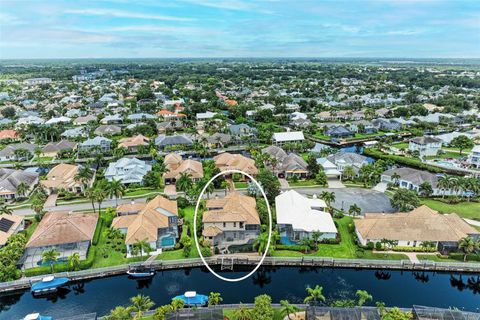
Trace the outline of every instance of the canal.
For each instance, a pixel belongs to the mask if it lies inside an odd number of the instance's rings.
[[[414,304],[447,308],[454,307],[461,309],[480,312],[480,274],[457,274],[425,272],[342,269],[338,268],[262,267],[251,277],[239,283],[232,283],[219,280],[203,268],[197,268],[182,270],[172,270],[160,272],[150,281],[138,281],[129,279],[125,276],[118,276],[87,281],[71,285],[54,296],[46,298],[33,298],[29,291],[18,292],[0,297],[0,319],[20,319],[28,313],[35,312],[56,317],[66,317],[78,314],[96,312],[102,316],[118,305],[127,305],[130,297],[139,294],[148,295],[154,300],[157,306],[168,303],[172,297],[190,290],[195,290],[200,293],[207,294],[212,291],[221,293],[225,303],[253,302],[255,296],[265,293],[271,295],[275,303],[284,298],[293,303],[302,303],[307,286],[321,285],[328,302],[338,299],[355,299],[355,290],[362,289],[373,295],[375,301],[383,301],[389,306],[410,307]],[[225,272],[221,274],[232,278],[244,274],[244,272]]]

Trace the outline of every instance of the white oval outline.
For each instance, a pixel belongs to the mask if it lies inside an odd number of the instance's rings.
[[[268,252],[270,245],[272,234],[272,216],[270,206],[268,200],[264,191],[260,184],[257,181],[257,180],[247,173],[240,170],[234,169],[228,169],[217,174],[209,180],[202,190],[197,200],[196,206],[195,208],[193,225],[194,229],[194,239],[197,250],[202,261],[209,271],[218,278],[225,281],[230,282],[238,282],[246,279],[256,272],[263,262]],[[201,252],[199,243],[198,243],[196,222],[199,205],[204,193],[209,185],[211,183],[217,178],[222,175],[228,174],[229,173],[238,173],[242,174],[246,176],[257,185],[263,196],[265,200],[269,217],[269,231],[267,245],[266,249],[262,256],[260,261],[252,271],[246,275],[239,278],[227,278],[220,275],[215,272],[209,265],[205,260]]]

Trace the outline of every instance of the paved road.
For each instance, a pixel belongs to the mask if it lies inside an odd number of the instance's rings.
[[[396,211],[390,205],[389,198],[384,194],[380,192],[368,189],[358,188],[322,188],[315,187],[311,188],[295,188],[295,190],[301,194],[309,196],[319,196],[321,192],[325,191],[334,192],[337,197],[333,205],[336,209],[342,209],[348,211],[349,206],[355,203],[362,209],[361,213],[370,212],[379,213],[383,212],[388,213]],[[45,211],[72,211],[91,210],[92,206],[89,201],[84,203],[70,204],[61,204],[54,207],[46,207]],[[101,208],[116,207],[116,204],[128,203],[132,201],[139,202],[145,202],[147,198],[143,197],[142,198],[130,199],[107,200],[102,203]],[[25,215],[34,215],[34,211],[29,208],[13,209],[14,214]],[[209,198],[217,197],[225,197],[225,190],[217,190]],[[246,190],[240,190],[237,192],[246,193]],[[94,206],[98,209],[97,205]]]

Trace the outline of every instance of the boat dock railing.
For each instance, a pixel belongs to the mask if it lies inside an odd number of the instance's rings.
[[[413,262],[409,260],[380,260],[358,259],[340,259],[325,257],[317,257],[305,256],[303,257],[266,257],[261,265],[270,266],[329,267],[352,268],[406,270],[428,271],[471,272],[480,273],[480,263],[456,262],[438,262],[427,260],[422,260],[418,262]],[[146,262],[138,262],[129,264],[77,271],[57,273],[55,277],[67,277],[74,281],[124,274],[131,268],[136,266],[145,265],[149,266],[158,270],[165,270],[187,268],[200,267],[204,266],[202,259],[198,258],[190,259],[168,260],[158,260]],[[240,266],[252,266],[257,264],[261,261],[261,256],[241,255],[218,255],[211,257],[206,257],[205,260],[210,266],[221,266],[227,257],[233,268]],[[41,275],[8,282],[0,282],[0,292],[26,289],[30,287],[32,283],[39,281],[46,275]]]

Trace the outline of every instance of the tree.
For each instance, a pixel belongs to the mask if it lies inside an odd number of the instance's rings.
[[[234,312],[234,319],[239,320],[252,320],[253,318],[252,311],[248,309],[245,305],[241,303],[239,307],[240,308],[235,309]]]
[[[118,198],[122,198],[124,194],[125,187],[124,186],[121,182],[120,180],[112,179],[107,185],[107,191],[110,198],[111,198],[115,197],[116,205],[117,207],[118,205]]]
[[[144,240],[137,240],[133,245],[134,248],[136,248],[140,254],[142,257],[144,252],[147,253],[147,254],[152,251],[152,249],[150,245],[146,239],[142,239]]]
[[[353,203],[355,204],[350,205],[348,213],[354,217],[357,215],[359,215],[361,212],[361,208],[357,206],[357,204]]]
[[[154,320],[165,320],[165,318],[166,314],[173,311],[173,309],[172,305],[168,304],[169,305],[164,305],[156,309],[153,318],[154,316]]]
[[[467,236],[469,237],[462,238],[459,242],[459,249],[461,249],[464,253],[464,261],[468,260],[467,259],[468,254],[472,253],[480,249],[480,243],[479,241],[472,238],[473,237]]]
[[[320,198],[325,201],[329,210],[331,214],[333,213],[333,209],[331,205],[333,201],[334,203],[336,198],[336,197],[334,192],[323,191],[320,195]]]
[[[367,291],[363,290],[357,290],[356,293],[357,298],[358,296],[358,300],[357,305],[361,307],[362,306],[368,301],[372,301],[373,299],[372,295],[370,295]]]
[[[280,194],[280,183],[277,177],[270,171],[265,169],[261,169],[256,178],[258,182],[262,187],[270,204],[272,204],[275,202],[275,198]]]
[[[139,313],[140,315],[152,308],[155,304],[151,299],[152,298],[140,294],[131,298],[130,297],[131,306],[129,307],[129,311]]]
[[[185,304],[185,302],[183,300],[179,299],[174,299],[171,303],[172,309],[174,312],[180,309],[184,308]]]
[[[316,174],[315,179],[316,184],[323,186],[327,185],[327,177],[324,171],[321,171]]]
[[[391,177],[394,182],[394,183],[397,187],[399,183],[399,179],[402,177],[396,172],[394,172]]]
[[[208,305],[211,306],[220,304],[223,300],[220,293],[216,292],[210,292],[208,299]]]
[[[187,191],[192,187],[193,183],[192,179],[191,178],[191,174],[187,172],[181,172],[180,175],[179,179],[176,182],[176,186],[177,190],[186,192]]]
[[[93,170],[86,166],[82,166],[78,168],[77,172],[74,177],[74,180],[81,183],[82,184],[84,189],[86,189],[88,184],[91,180],[93,178],[94,174]]]
[[[348,180],[352,180],[356,175],[356,173],[352,166],[347,166],[343,169],[342,176],[342,181],[343,179]]]
[[[386,312],[385,311],[381,318],[383,320],[409,320],[413,319],[413,315],[411,311],[405,312],[401,311],[398,307],[388,309]]]
[[[268,232],[263,232],[254,240],[253,247],[257,249],[258,254],[261,255],[267,250],[268,240]],[[269,247],[268,250],[267,255],[271,255],[271,254],[273,251],[271,247]]]
[[[443,175],[438,178],[437,186],[442,190],[442,198],[446,197],[445,196],[446,190],[450,189],[452,186],[452,177],[451,177],[447,175]]]
[[[291,314],[292,314],[296,313],[299,309],[295,306],[291,304],[286,300],[281,300],[280,303],[281,307],[280,311],[282,315],[282,316],[286,317],[285,316],[290,320],[291,318]]]
[[[269,320],[273,319],[274,313],[274,311],[271,303],[272,303],[271,297],[265,294],[256,297],[254,303],[254,307],[252,311],[254,320]]]
[[[118,306],[109,312],[111,313],[104,318],[107,320],[131,320],[132,318],[129,309],[122,306]]]
[[[307,159],[307,170],[308,170],[310,175],[312,176],[316,176],[319,172],[320,170],[320,166],[317,162],[316,157],[310,154]]]
[[[317,230],[312,232],[312,236],[311,237],[315,244],[315,247],[318,248],[318,243],[320,239],[322,236],[322,232],[321,232]]]
[[[459,135],[451,140],[449,146],[454,148],[458,148],[461,156],[463,150],[473,148],[474,144],[473,140],[464,135]]]
[[[420,201],[417,195],[414,191],[406,189],[398,189],[394,194],[391,200],[390,200],[392,207],[399,211],[403,212],[412,210],[420,206]]]
[[[306,290],[308,294],[304,301],[305,304],[318,304],[321,300],[321,302],[325,302],[325,297],[323,294],[323,289],[321,286],[317,285],[313,288],[307,287]]]
[[[426,197],[430,197],[433,193],[433,189],[431,183],[427,181],[424,181],[419,187],[419,192],[422,196]]]
[[[137,101],[140,100],[150,99],[154,99],[155,97],[155,96],[151,89],[149,85],[142,85],[138,90],[136,94]]]
[[[5,205],[1,205],[0,208],[0,214],[12,215],[13,214],[13,210],[7,206]]]
[[[69,265],[72,271],[73,270],[78,270],[78,269],[80,265],[80,254],[76,252],[74,253],[72,253],[68,258]]]
[[[22,199],[26,195],[29,189],[29,185],[28,187],[24,182],[21,182],[17,187],[17,193]]]
[[[86,189],[85,189],[84,193],[86,198],[90,199],[92,207],[94,213],[96,212],[95,209],[96,192],[95,188],[91,187]]]
[[[16,113],[15,109],[13,107],[9,106],[10,107],[6,107],[0,111],[0,112],[4,118],[11,118],[15,117]]]
[[[49,249],[42,252],[42,261],[47,264],[49,264],[51,268],[51,272],[53,273],[53,268],[54,264],[57,260],[60,255],[60,254],[56,248],[51,248],[53,249]]]
[[[304,237],[304,238],[300,240],[299,245],[303,247],[304,247],[305,253],[309,252],[308,251],[312,246],[313,241],[309,238],[308,237]]]

